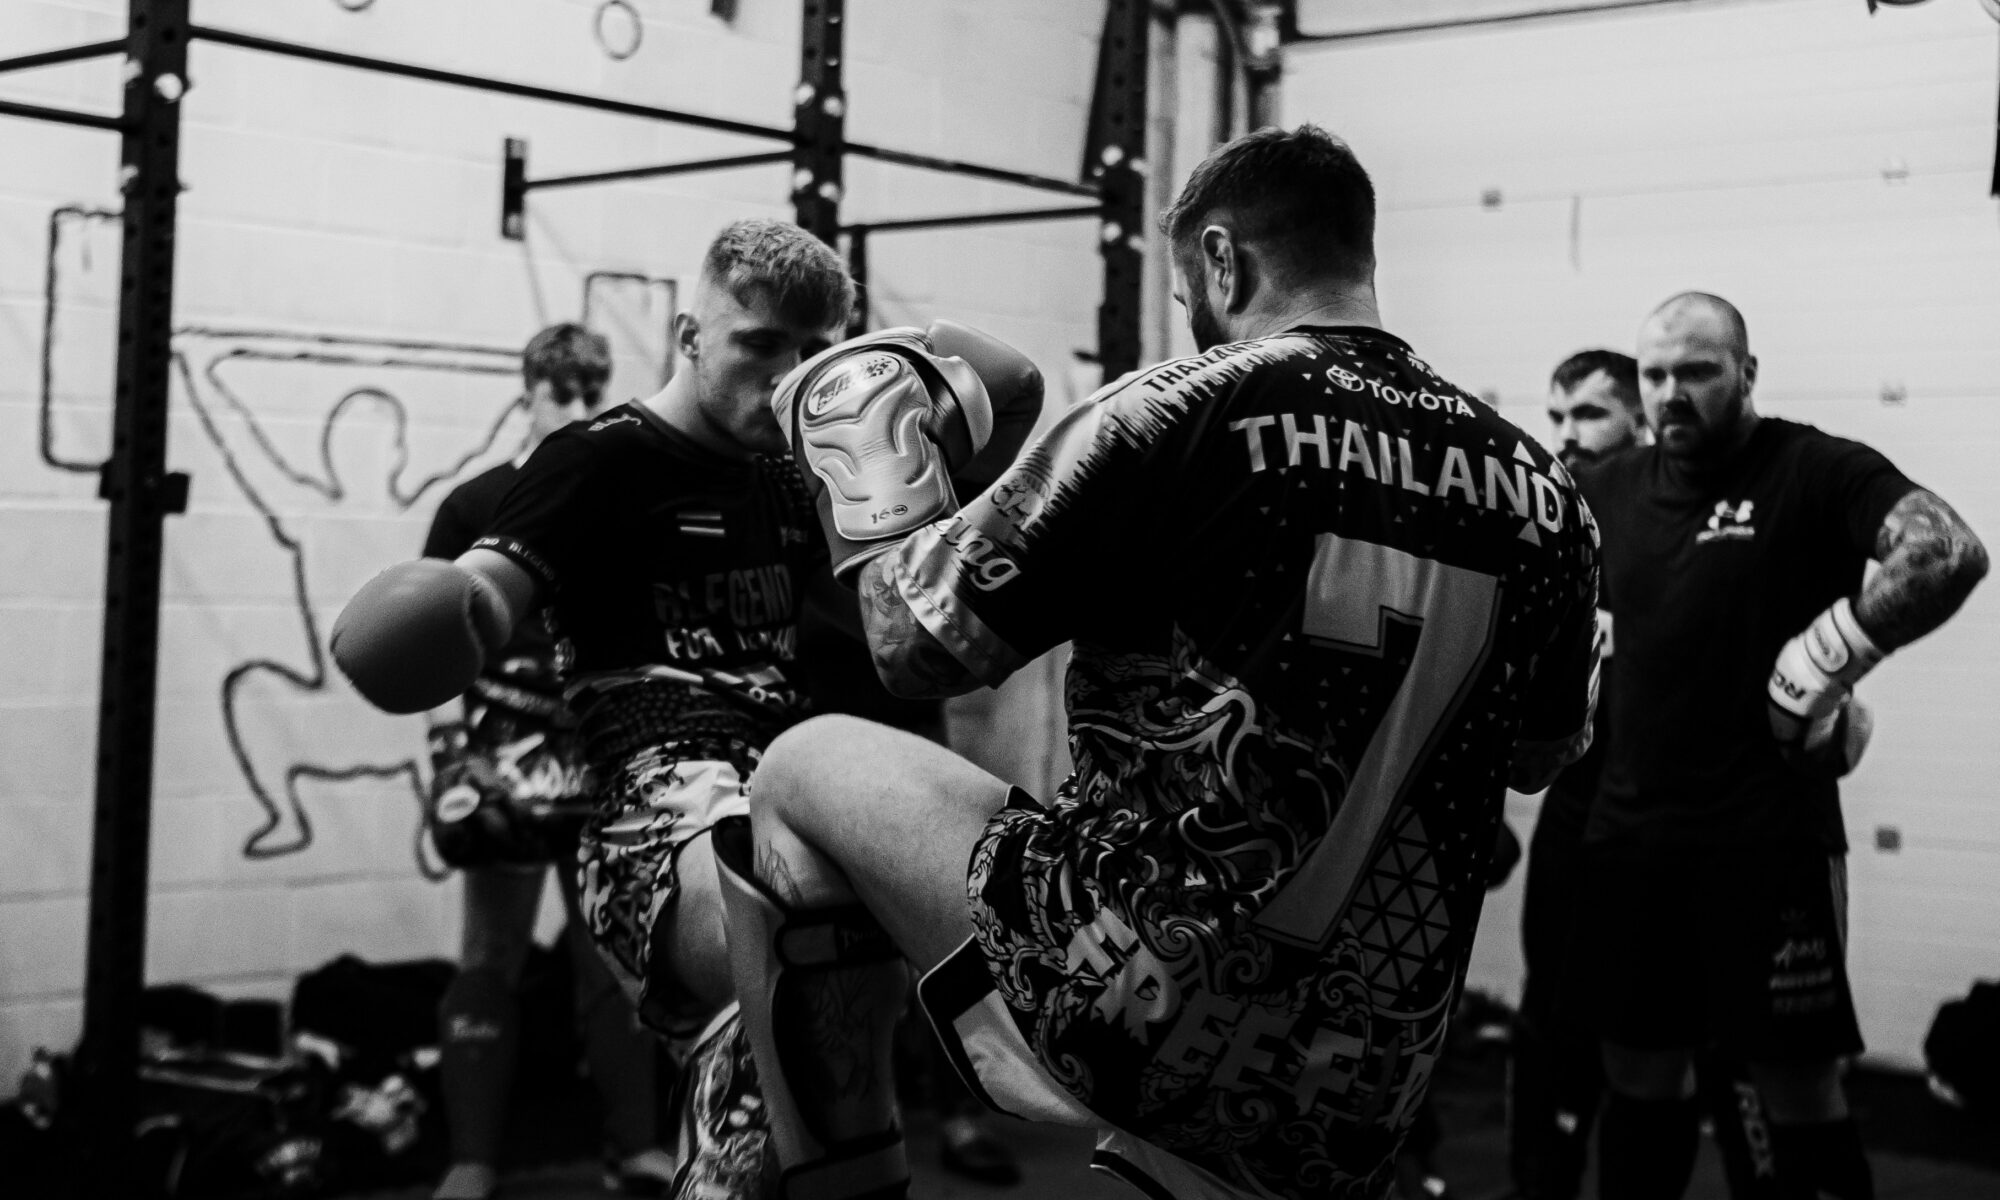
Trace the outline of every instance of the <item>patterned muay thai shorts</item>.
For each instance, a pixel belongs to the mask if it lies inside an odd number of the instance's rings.
[[[582,719],[588,757],[600,787],[597,807],[578,840],[581,911],[597,947],[632,998],[644,1023],[669,1037],[692,1037],[711,1014],[702,1010],[674,974],[674,964],[655,960],[656,931],[671,915],[681,890],[679,858],[689,843],[724,817],[747,814],[748,779],[777,726],[723,699],[685,685],[648,681],[607,689],[587,698]]]

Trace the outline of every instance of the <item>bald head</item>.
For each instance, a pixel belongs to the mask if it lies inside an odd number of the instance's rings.
[[[1749,353],[1746,324],[1740,312],[1729,302],[1708,293],[1686,292],[1673,296],[1653,311],[1640,328],[1637,353],[1641,401],[1662,452],[1695,465],[1725,459],[1746,441],[1757,420],[1749,399],[1757,374],[1757,359]]]
[[[1709,293],[1688,291],[1674,295],[1657,307],[1647,319],[1648,327],[1657,324],[1682,328],[1697,328],[1729,347],[1739,359],[1749,357],[1747,325],[1740,311],[1727,300]]]

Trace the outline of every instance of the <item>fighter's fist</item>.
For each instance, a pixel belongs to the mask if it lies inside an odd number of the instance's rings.
[[[485,577],[442,559],[418,559],[393,565],[367,582],[341,612],[334,625],[329,643],[336,664],[362,695],[379,708],[392,713],[415,713],[441,705],[464,693],[478,675],[487,655],[501,648],[512,629],[505,600]]]
[[[1844,702],[1853,685],[1884,658],[1884,654],[1858,624],[1849,599],[1841,598],[1780,650],[1767,688],[1768,708],[1773,734],[1782,745],[1796,745]]]
[[[917,528],[955,512],[959,502],[950,476],[974,461],[991,439],[994,425],[993,401],[984,376],[1006,383],[1009,400],[1018,401],[1032,379],[1038,402],[1039,376],[1019,353],[973,330],[940,322],[932,328],[954,348],[981,360],[980,367],[955,354],[941,354],[928,332],[906,327],[882,331],[837,345],[799,366],[779,385],[772,406],[815,499],[830,546],[836,577],[851,584],[861,565]]]

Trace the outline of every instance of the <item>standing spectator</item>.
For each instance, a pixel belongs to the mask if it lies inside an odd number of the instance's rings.
[[[1643,323],[1637,354],[1642,402],[1656,441],[1580,476],[1601,527],[1616,676],[1602,779],[1588,817],[1581,931],[1591,970],[1574,973],[1602,1039],[1610,1097],[1600,1127],[1600,1176],[1605,1200],[1679,1197],[1691,1173],[1698,1133],[1690,1054],[1710,1041],[1747,1061],[1769,1117],[1779,1182],[1785,1196],[1869,1200],[1873,1179],[1840,1082],[1841,1061],[1863,1049],[1845,969],[1845,836],[1836,781],[1856,760],[1868,728],[1850,689],[1888,654],[1939,627],[1987,572],[1986,550],[1953,510],[1868,447],[1786,419],[1760,417],[1751,401],[1758,370],[1741,313],[1716,296],[1687,292],[1669,299]]]

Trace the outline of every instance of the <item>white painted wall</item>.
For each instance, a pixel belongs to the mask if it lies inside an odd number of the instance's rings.
[[[359,580],[417,548],[443,484],[409,495],[430,474],[463,474],[512,449],[514,425],[464,467],[515,394],[510,353],[544,323],[579,316],[588,272],[628,271],[689,284],[711,233],[739,215],[789,215],[783,166],[533,195],[525,245],[497,237],[501,138],[528,137],[532,176],[572,173],[770,148],[714,134],[199,44],[190,52],[177,287],[178,324],[240,332],[181,337],[194,388],[176,380],[170,464],[194,476],[191,510],[168,524],[148,976],[242,993],[283,994],[295,974],[345,950],[385,957],[453,952],[457,890],[422,878],[413,852],[418,807],[408,778],[301,781],[311,844],[263,859],[241,853],[267,816],[231,751],[231,728],[269,791],[294,767],[391,769],[422,757],[420,721],[380,717],[320,671],[316,642]],[[0,508],[0,1087],[5,1092],[33,1045],[70,1046],[79,1027],[105,525],[92,476],[50,468],[37,453],[43,272],[52,210],[64,205],[116,207],[117,141],[108,135],[0,117]],[[644,21],[637,53],[612,62],[592,35],[596,0],[383,0],[356,14],[325,0],[195,0],[197,22],[322,46],[778,126],[788,125],[798,60],[798,0],[746,0],[731,27],[694,0],[631,0]],[[1073,178],[1080,162],[1101,11],[1061,0],[852,0],[848,39],[849,133],[855,140]],[[890,321],[948,313],[1017,342],[1060,378],[1073,347],[1093,345],[1100,276],[1093,222],[882,236],[872,250],[879,314]],[[104,453],[112,357],[116,230],[78,219],[63,226],[51,434],[57,458],[90,462]],[[1038,193],[856,160],[849,164],[849,219],[1046,205]],[[0,7],[0,57],[120,36],[124,0],[11,0]],[[105,111],[117,104],[117,65],[106,61],[0,78],[4,98]],[[396,353],[454,371],[246,356],[249,349],[381,359],[391,338],[473,348]],[[635,289],[613,308],[621,345],[639,346],[661,312],[639,306]],[[302,826],[284,812],[265,847],[298,847]],[[237,720],[224,720],[224,680],[260,660],[241,677]],[[366,395],[331,419],[343,396],[360,387],[394,394],[402,412]],[[636,354],[618,386],[643,387]],[[1022,769],[1052,771],[1044,746]]]
[[[1641,316],[1666,295],[1690,287],[1722,293],[1744,309],[1762,366],[1761,408],[1869,442],[1955,505],[1990,543],[2000,543],[2000,350],[2000,218],[1987,189],[1995,151],[1996,26],[1973,0],[1948,0],[1869,16],[1859,0],[1721,0],[1717,2],[1342,44],[1291,53],[1282,101],[1287,121],[1315,120],[1349,138],[1381,192],[1380,286],[1385,318],[1449,378],[1496,396],[1513,418],[1538,435],[1548,370],[1585,345],[1629,346]],[[2000,705],[2000,585],[1988,584],[1945,631],[1897,656],[1862,687],[1879,714],[1874,749],[1844,791],[1853,850],[1851,971],[1872,1056],[1913,1066],[1935,1007],[2000,966]],[[1493,900],[1475,960],[1474,983],[1510,995],[1518,985],[1518,883]],[[1900,830],[1900,852],[1875,850],[1877,826]],[[1516,796],[1509,807],[1525,833],[1535,802]],[[1884,405],[1884,389],[1906,391],[1905,404]]]

